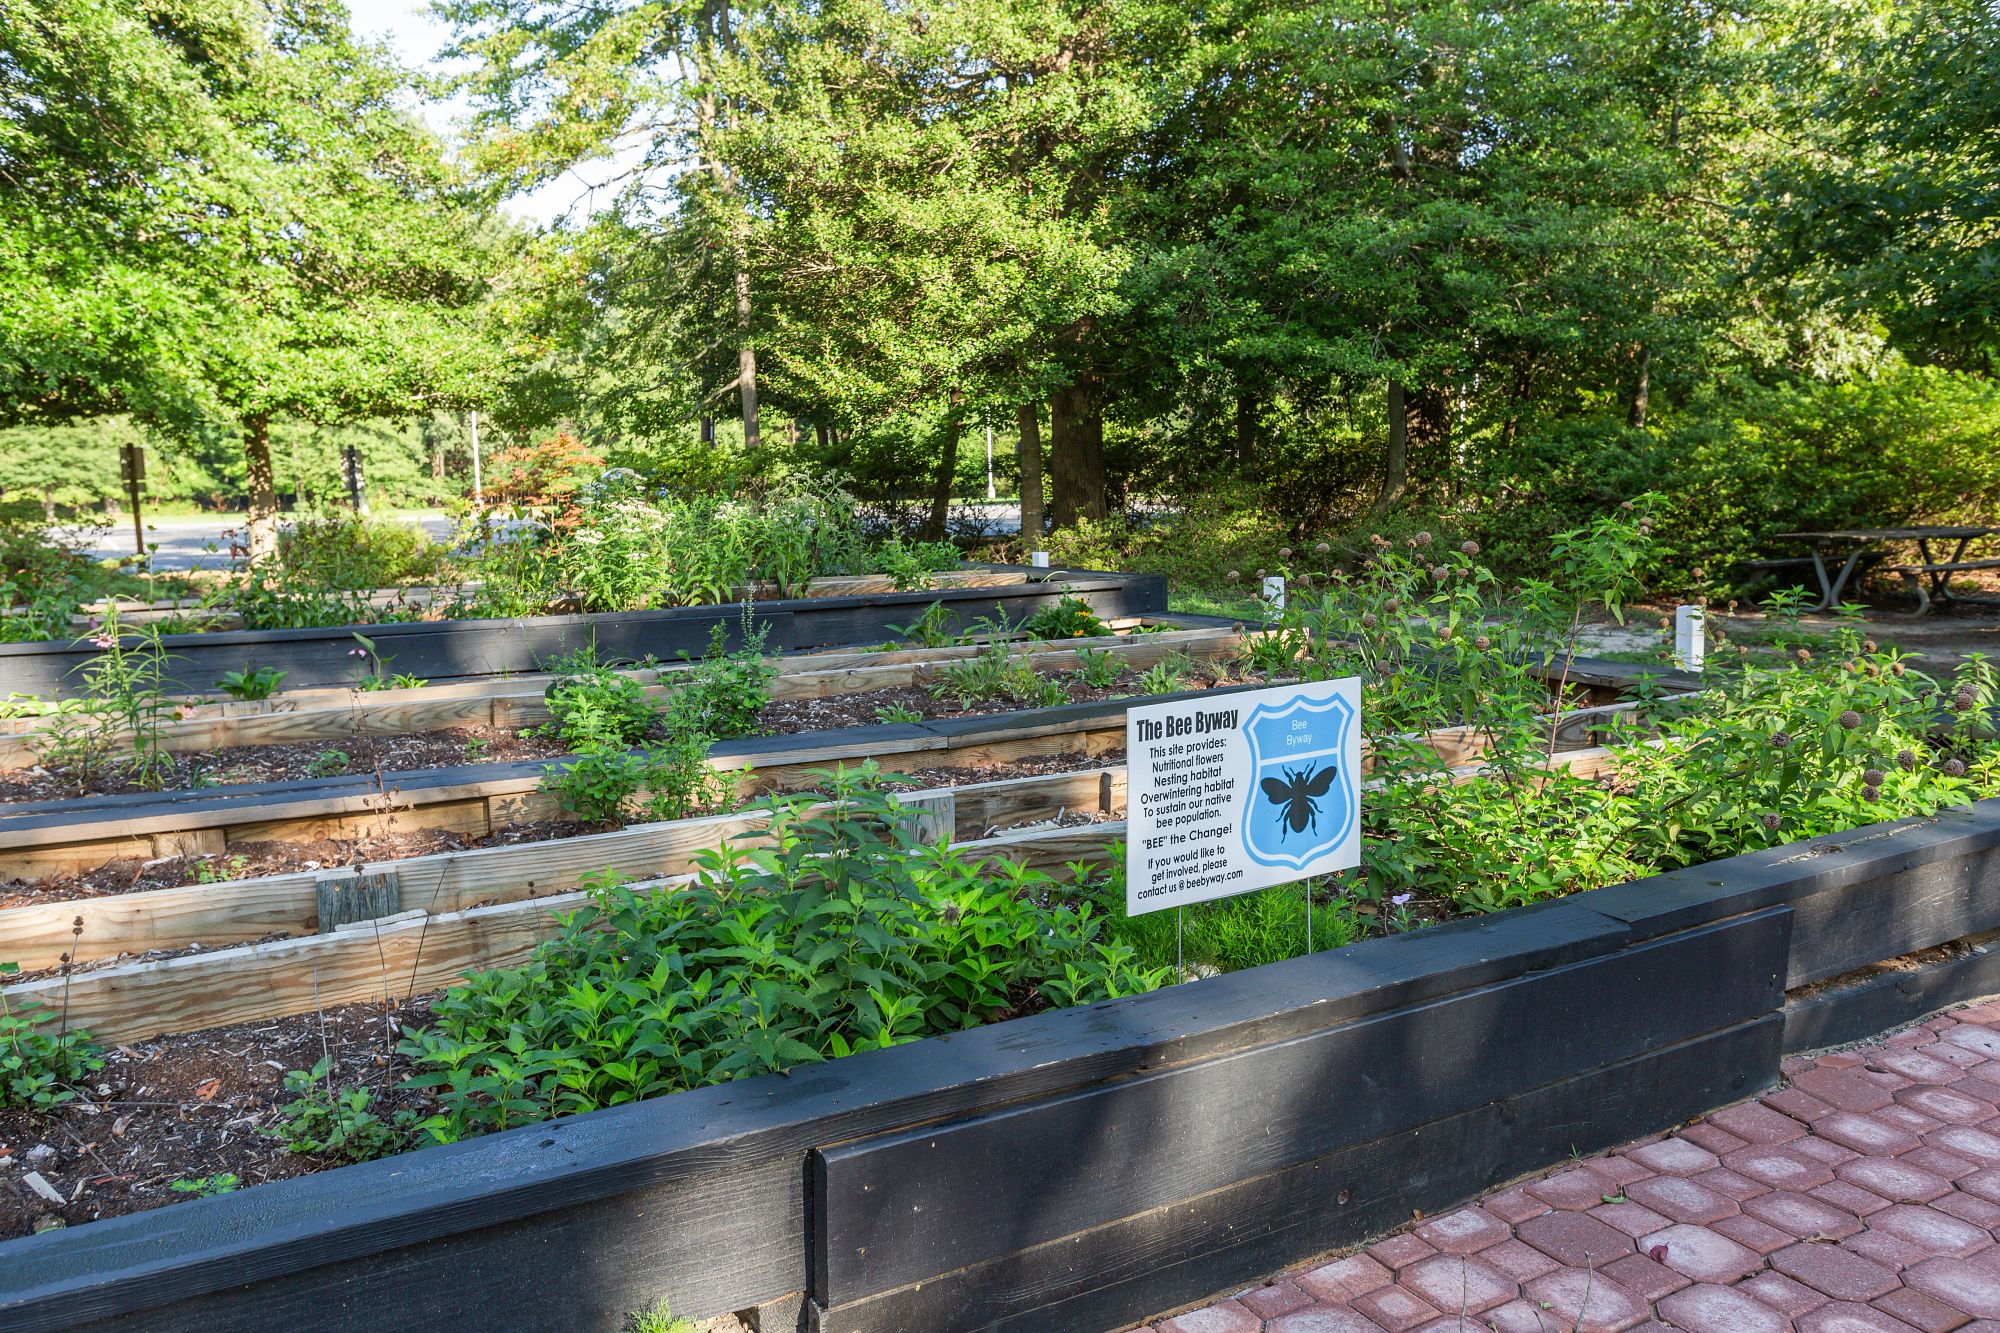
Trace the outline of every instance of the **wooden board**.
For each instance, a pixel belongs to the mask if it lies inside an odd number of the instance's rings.
[[[1037,1333],[1057,1329],[1099,1330],[1123,1327],[1319,1255],[1355,1246],[1422,1214],[1440,1216],[1490,1188],[1571,1158],[1663,1130],[1769,1086],[1778,1077],[1778,1020],[1765,1016],[1732,1028],[1673,1044],[1393,1133],[1054,1241],[1027,1247],[941,1278],[825,1310],[814,1327],[822,1333]],[[1070,1147],[1081,1171],[1095,1174],[1099,1145],[1096,1139]],[[1541,1029],[1555,1031],[1553,1015],[1539,1015]]]
[[[403,905],[440,913],[573,891],[587,874],[608,870],[635,880],[689,871],[693,854],[764,827],[763,816],[752,813],[636,825],[613,831],[518,845],[470,849],[348,867],[0,909],[0,955],[30,970],[57,965],[66,952],[80,961],[162,950],[253,941],[274,933],[306,934],[316,930],[315,887],[329,874],[352,876],[393,868],[403,887]],[[1041,775],[910,794],[906,801],[922,802],[949,794],[957,814],[952,838],[966,842],[988,836],[1003,827],[1075,813],[1114,814],[1123,810],[1124,772],[1095,771]]]

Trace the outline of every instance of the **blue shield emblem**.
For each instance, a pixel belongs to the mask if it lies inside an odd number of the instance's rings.
[[[1341,846],[1354,833],[1358,796],[1355,774],[1348,771],[1347,753],[1356,711],[1343,696],[1320,699],[1295,698],[1279,707],[1262,704],[1253,709],[1242,728],[1250,751],[1252,775],[1241,819],[1243,843],[1248,856],[1260,864],[1297,870]]]

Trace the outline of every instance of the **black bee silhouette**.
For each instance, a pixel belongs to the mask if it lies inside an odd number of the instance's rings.
[[[1337,766],[1329,765],[1316,772],[1309,767],[1302,772],[1286,768],[1284,781],[1268,777],[1261,781],[1261,788],[1267,801],[1283,808],[1282,821],[1291,832],[1316,831],[1316,821],[1319,811],[1318,798],[1327,794],[1337,774]]]

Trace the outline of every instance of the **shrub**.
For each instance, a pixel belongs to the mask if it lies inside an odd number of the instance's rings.
[[[753,734],[778,670],[762,654],[768,631],[761,627],[752,628],[747,604],[743,620],[743,646],[734,652],[726,650],[726,633],[720,623],[713,628],[707,653],[676,681],[668,706],[670,729],[679,732],[693,731],[714,739],[728,739]]]
[[[1102,919],[1092,907],[1047,907],[1053,882],[1039,872],[1002,863],[970,863],[951,850],[922,846],[901,807],[858,774],[817,774],[833,795],[832,808],[815,814],[805,796],[772,801],[768,847],[754,854],[731,846],[701,855],[696,885],[649,892],[605,881],[525,967],[471,975],[434,1006],[432,1027],[408,1030],[402,1049],[420,1071],[408,1086],[432,1090],[442,1108],[423,1127],[441,1142],[886,1046],[1046,1007],[1085,1003],[1158,986],[1165,974],[1136,966],[1131,948],[1102,938]]]
[[[659,709],[642,685],[629,675],[608,668],[591,665],[559,674],[544,691],[552,720],[539,729],[540,734],[559,738],[577,753],[623,748],[639,741],[651,732],[659,720]]]
[[[698,732],[676,731],[663,740],[644,750],[587,752],[566,765],[545,770],[540,789],[554,797],[565,811],[589,823],[620,821],[634,814],[654,820],[679,819],[724,800],[735,788],[729,777],[710,768],[706,761],[708,740]]]
[[[1078,597],[1065,595],[1053,605],[1042,608],[1026,619],[1020,627],[1021,631],[1031,637],[1042,640],[1102,636],[1111,633],[1086,602]]]

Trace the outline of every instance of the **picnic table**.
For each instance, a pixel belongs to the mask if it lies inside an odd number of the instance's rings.
[[[1964,554],[1971,541],[2000,533],[2000,528],[1985,526],[1913,526],[1894,528],[1867,528],[1778,534],[1780,539],[1804,542],[1811,552],[1811,562],[1820,585],[1821,599],[1811,611],[1824,611],[1837,604],[1855,571],[1884,561],[1896,545],[1916,543],[1920,559],[1916,562],[1889,566],[1907,580],[1918,601],[1919,616],[1931,610],[1933,597],[1939,602],[1973,602],[1992,604],[1992,599],[1956,596],[1949,589],[1955,574],[1975,570],[2000,568],[2000,559],[1964,560]],[[1956,543],[1949,558],[1941,561],[1934,556],[1932,542]],[[1844,560],[1837,575],[1829,575],[1827,556],[1841,557],[1844,551]]]

